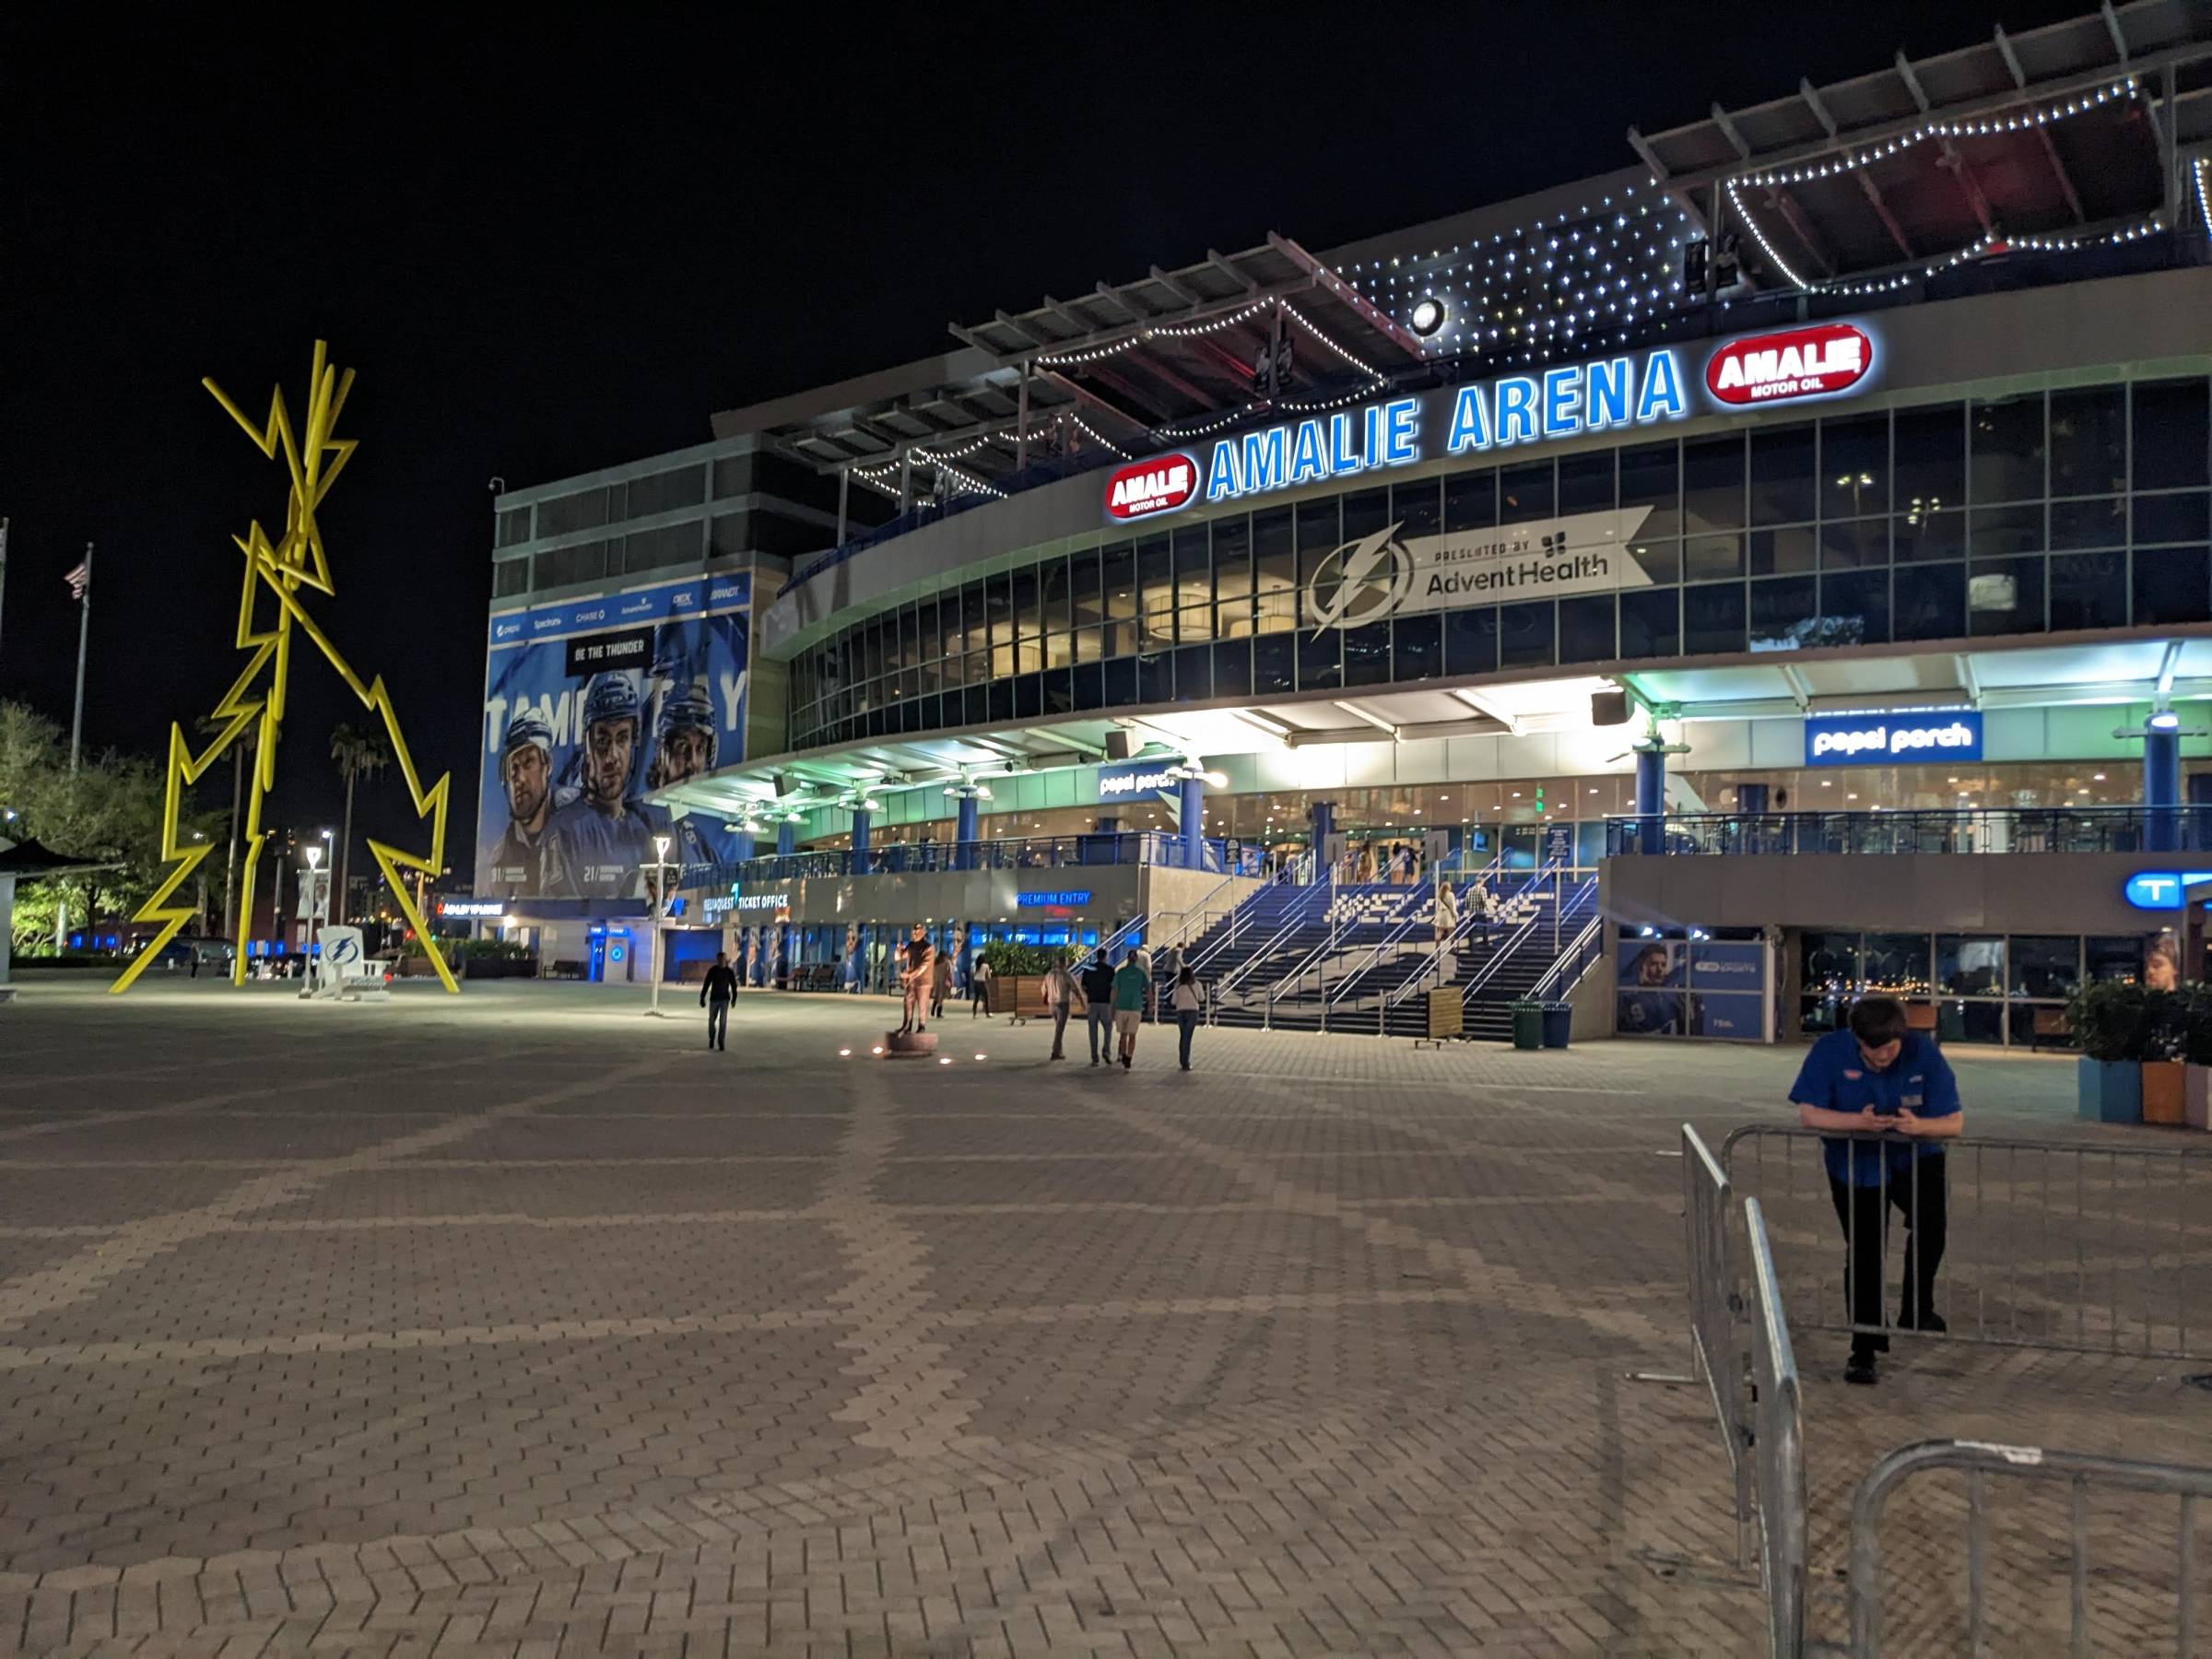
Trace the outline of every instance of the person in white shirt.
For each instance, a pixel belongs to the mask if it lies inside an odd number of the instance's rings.
[[[1179,1055],[1181,1069],[1186,1072],[1191,1069],[1191,1049],[1193,1035],[1206,1005],[1206,994],[1190,966],[1182,966],[1179,971],[1169,999],[1179,1027]]]
[[[1050,1060],[1064,1060],[1064,1035],[1077,992],[1075,977],[1064,959],[1055,958],[1042,982],[1042,1001],[1053,1026],[1053,1040]]]

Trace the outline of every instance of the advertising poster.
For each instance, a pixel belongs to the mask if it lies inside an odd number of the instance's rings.
[[[642,799],[647,794],[741,759],[748,673],[750,575],[739,573],[664,583],[492,617],[482,725],[476,895],[484,899],[643,899],[656,835],[671,836],[671,864],[704,865],[728,856],[721,824],[692,818],[677,820]]]
[[[1767,947],[1756,942],[1740,943],[1697,941],[1691,945],[1689,1035],[1722,1040],[1762,1041],[1765,1038]]]
[[[1684,1035],[1687,1006],[1684,982],[1685,946],[1680,942],[1641,938],[1619,943],[1617,1029],[1621,1035]]]

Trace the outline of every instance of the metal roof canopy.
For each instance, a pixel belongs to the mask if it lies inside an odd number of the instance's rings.
[[[1209,249],[1205,260],[1169,273],[1155,265],[1143,279],[1115,287],[1100,281],[1089,294],[1064,300],[1048,296],[1040,307],[1017,316],[1002,311],[985,324],[948,325],[956,336],[1009,365],[1019,365],[1111,417],[1134,436],[1261,402],[1255,372],[1283,336],[1293,340],[1296,381],[1306,390],[1382,378],[1424,359],[1418,341],[1299,243],[1271,231],[1265,245],[1229,256]],[[1279,304],[1286,303],[1350,359],[1283,321]]]
[[[1715,103],[1710,119],[1647,137],[1630,127],[1628,139],[1662,186],[1711,233],[1726,228],[1728,181],[1810,168],[1877,148],[1933,123],[1971,123],[2061,104],[2133,77],[2138,93],[2046,124],[1928,139],[1823,178],[1741,185],[1742,205],[1759,231],[1741,250],[1755,266],[1764,240],[1810,285],[1931,264],[1979,241],[2103,229],[2161,212],[2171,229],[2180,205],[2179,148],[2212,136],[2212,5],[2206,0],[2136,0],[2118,7],[2102,9],[2013,37],[1999,29],[1991,41],[1917,61],[1900,53],[1886,69],[1819,88],[1802,79],[1795,94],[1729,112]]]
[[[692,779],[653,797],[656,803],[734,815],[839,805],[877,792],[1041,771],[1102,761],[1107,734],[1125,731],[1153,752],[1217,756],[1283,748],[1589,729],[1591,693],[1618,684],[1669,720],[1791,718],[1837,710],[1940,706],[1998,710],[2149,702],[2161,689],[2175,700],[2212,700],[2212,637],[2101,639],[2084,635],[2072,640],[1870,654],[1847,647],[1586,675],[1441,685],[1423,683],[1266,698],[1238,707],[1163,707],[1128,715],[1068,715],[995,726],[860,740],[837,747],[770,758]],[[771,780],[777,775],[805,783],[805,792],[778,797]]]

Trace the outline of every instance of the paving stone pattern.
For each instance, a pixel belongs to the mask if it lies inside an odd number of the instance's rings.
[[[1201,1033],[1196,1072],[1177,1072],[1171,1031],[1147,1030],[1135,1073],[1048,1061],[1045,1028],[943,1021],[945,1065],[871,1059],[883,1001],[747,994],[718,1056],[681,997],[660,1023],[626,990],[485,983],[453,1002],[411,986],[387,1006],[305,1006],[274,988],[152,983],[127,1004],[33,980],[0,1026],[0,1653],[870,1655],[1756,1654],[1762,1599],[1735,1569],[1726,1467],[1702,1391],[1626,1380],[1686,1365],[1677,1125],[1780,1121],[1790,1053],[1606,1043],[1558,1054],[1248,1031]],[[1900,1344],[1877,1391],[1841,1386],[1839,1337],[1805,1333],[1817,1632],[1839,1638],[1849,1490],[1882,1450],[1950,1433],[2212,1462],[2212,1400],[2161,1360]],[[2071,1617],[2065,1492],[2004,1495],[1991,1531],[1994,1652],[2063,1652]],[[2095,1506],[2094,1652],[2167,1653],[2176,1555],[2173,1508],[2131,1499]],[[1955,1481],[1902,1493],[1890,1525],[1892,1652],[1960,1652],[1965,1520]],[[2073,1124],[2065,1062],[1962,1061],[1974,1129],[2124,1147],[2171,1141]],[[1818,1212],[1782,1215],[1798,1297],[1822,1294]],[[2079,1253],[2064,1243],[2028,1292],[2054,1306]]]

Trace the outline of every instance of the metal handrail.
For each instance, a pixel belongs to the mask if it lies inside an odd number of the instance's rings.
[[[1224,994],[1240,986],[1282,941],[1311,923],[1301,907],[1294,903],[1290,919],[1263,944],[1251,957],[1214,987],[1214,999],[1217,1004]]]
[[[1546,990],[1562,980],[1571,961],[1580,973],[1583,954],[1594,940],[1602,928],[1602,918],[1594,916],[1561,952],[1543,977],[1533,986],[1529,994],[1532,1000],[1541,1000]]]
[[[1462,996],[1463,1004],[1472,1001],[1477,992],[1489,982],[1541,923],[1541,915],[1533,915],[1524,922],[1496,949],[1478,973],[1470,980]],[[1525,894],[1529,887],[1547,873],[1556,877],[1565,867],[1557,860],[1542,866],[1522,884],[1521,892]],[[1556,909],[1560,901],[1555,886],[1553,903]]]
[[[1139,912],[1100,940],[1096,949],[1106,954],[1111,961],[1113,951],[1127,939],[1143,928],[1147,919],[1147,912]]]
[[[1502,851],[1458,889],[1462,909],[1461,919],[1449,935],[1436,944],[1430,954],[1406,980],[1383,998],[1383,1009],[1398,1006],[1415,996],[1432,971],[1439,971],[1445,956],[1454,954],[1477,929],[1487,929],[1496,925],[1490,918],[1475,914],[1465,896],[1473,886],[1486,882],[1492,872],[1504,873],[1504,855]]]
[[[1347,1001],[1358,982],[1380,965],[1385,953],[1402,946],[1406,936],[1424,922],[1433,921],[1433,909],[1425,916],[1417,910],[1404,915],[1384,937],[1374,946],[1364,959],[1347,973],[1340,975],[1334,989],[1325,993],[1324,1001],[1332,1007]]]
[[[1759,1199],[1749,1197],[1742,1205],[1751,1270],[1752,1358],[1755,1386],[1751,1448],[1760,1521],[1760,1570],[1766,1593],[1770,1649],[1775,1659],[1796,1659],[1804,1653],[1806,1575],[1806,1496],[1799,1380],[1763,1210]]]
[[[1205,907],[1232,882],[1243,878],[1233,873],[1223,875],[1222,879],[1182,911],[1180,918],[1184,924],[1171,936],[1158,941],[1157,949],[1164,950],[1184,944],[1192,935],[1188,921],[1194,912],[1202,916],[1206,913]]]

